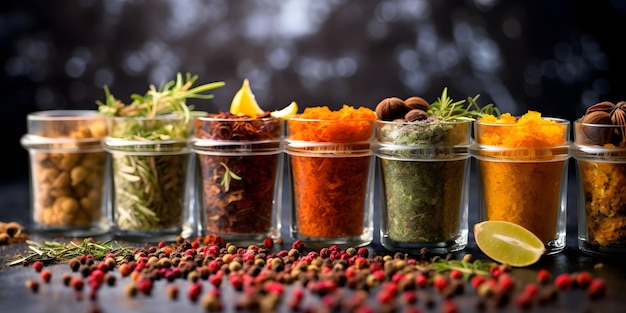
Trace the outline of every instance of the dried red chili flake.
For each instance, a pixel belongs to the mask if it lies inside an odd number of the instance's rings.
[[[219,247],[217,248],[222,248],[226,246],[226,242],[225,241],[221,236],[213,234],[209,234],[204,237],[203,242],[205,245],[209,246],[213,245]]]

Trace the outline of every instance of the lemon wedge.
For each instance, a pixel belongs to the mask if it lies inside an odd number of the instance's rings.
[[[476,244],[483,253],[495,261],[517,267],[522,267],[531,265],[538,261],[546,251],[544,244],[536,235],[524,227],[514,223],[503,221],[484,221],[474,225],[474,235]]]
[[[264,110],[260,108],[250,87],[249,80],[245,78],[242,85],[233,98],[231,104],[230,109],[230,113],[240,116],[245,116],[254,117],[265,112]]]
[[[279,110],[273,111],[270,113],[272,117],[286,119],[288,119],[298,113],[298,106],[296,102],[292,101],[288,106],[284,108]]]

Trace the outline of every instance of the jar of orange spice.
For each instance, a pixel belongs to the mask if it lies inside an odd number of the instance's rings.
[[[288,155],[292,198],[291,237],[311,247],[332,244],[343,246],[361,246],[369,244],[373,238],[373,183],[374,159],[370,146],[374,132],[374,124],[376,117],[374,111],[365,107],[355,108],[345,104],[341,109],[334,111],[325,106],[305,108],[304,112],[288,119],[285,151]]]
[[[565,248],[567,192],[567,174],[569,155],[569,121],[563,119],[543,117],[539,112],[529,111],[520,117],[513,116],[509,113],[502,114],[499,118],[486,114],[475,122],[475,141],[470,147],[470,152],[477,160],[477,169],[479,196],[479,220],[500,220],[512,222],[526,228],[531,231],[544,242],[548,254],[558,253]]]

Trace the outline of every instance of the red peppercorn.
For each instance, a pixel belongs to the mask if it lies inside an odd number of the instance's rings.
[[[202,290],[202,285],[200,282],[196,282],[189,285],[187,293],[188,297],[191,301],[197,301],[198,298]]]
[[[132,271],[131,267],[128,263],[124,263],[120,265],[119,268],[118,267],[121,276],[124,277],[129,276]]]
[[[539,289],[537,285],[533,283],[527,283],[524,288],[524,292],[530,296],[531,298],[535,296],[538,293]]]
[[[165,247],[166,247],[167,243],[163,241],[158,242],[158,245],[157,245],[159,249],[161,249]]]
[[[167,290],[167,294],[170,299],[174,300],[178,298],[179,290],[177,286],[173,284],[172,284],[168,286]]]
[[[83,289],[84,285],[84,281],[79,277],[73,277],[70,282],[70,286],[73,287],[76,291],[80,291]]]
[[[40,273],[40,276],[43,282],[48,283],[49,283],[52,275],[51,271],[47,269],[43,269]]]
[[[36,272],[41,272],[41,270],[42,270],[44,266],[43,262],[39,261],[36,261],[33,263],[33,267]]]
[[[527,309],[531,306],[532,302],[532,296],[527,292],[524,291],[519,293],[514,296],[514,302],[518,307],[523,309]]]
[[[463,273],[460,271],[455,269],[450,272],[450,277],[454,279],[459,279],[463,277]]]
[[[438,291],[442,291],[447,287],[449,283],[447,279],[442,275],[436,275],[433,281],[433,285]]]
[[[549,282],[551,280],[552,276],[548,270],[544,269],[540,269],[537,275],[537,279],[540,284],[545,284]]]
[[[153,286],[152,280],[147,278],[143,278],[138,282],[137,286],[138,290],[145,294],[149,296],[151,293]]]
[[[447,299],[443,301],[442,312],[445,313],[456,313],[457,311],[457,306],[454,301],[450,300],[451,299]]]
[[[266,237],[263,241],[263,246],[268,249],[273,247],[274,242],[272,238],[270,237]]]
[[[590,283],[587,289],[587,293],[590,298],[594,299],[598,298],[603,297],[606,291],[606,285],[603,279],[599,278],[594,278]]]
[[[593,279],[593,277],[591,273],[587,271],[581,271],[575,276],[575,280],[576,284],[578,287],[583,289],[587,288]]]
[[[384,304],[391,303],[393,300],[395,296],[395,293],[392,291],[385,288],[383,288],[377,293],[376,298],[380,303]]]
[[[481,284],[485,281],[485,278],[482,276],[478,275],[471,277],[471,284],[474,289],[478,289]]]
[[[366,247],[362,247],[357,250],[357,255],[361,257],[367,258],[369,255],[369,251]]]
[[[210,275],[209,282],[216,287],[218,287],[221,285],[222,281],[222,275],[220,274],[216,274],[211,276]]]
[[[409,304],[413,304],[417,302],[417,296],[415,292],[410,290],[408,291],[404,291],[402,294],[402,298],[404,302]]]
[[[292,244],[292,248],[294,249],[301,250],[304,246],[304,244],[302,240],[295,240]]]
[[[427,287],[429,283],[428,278],[425,273],[420,273],[416,276],[415,281],[416,285],[419,287],[423,288]]]
[[[511,291],[514,287],[515,283],[511,275],[504,273],[499,276],[498,278],[498,284],[501,290],[505,292]]]
[[[555,283],[556,287],[563,290],[568,289],[569,289],[572,284],[572,279],[570,275],[566,273],[563,273],[558,275],[555,279]]]

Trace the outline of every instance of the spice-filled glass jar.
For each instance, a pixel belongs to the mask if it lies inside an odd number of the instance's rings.
[[[313,247],[335,244],[342,246],[361,246],[369,244],[373,238],[373,188],[374,158],[370,147],[374,132],[374,115],[370,118],[348,118],[336,120],[290,118],[287,122],[287,130],[285,151],[288,155],[288,165],[291,190],[291,237],[295,240],[302,240],[304,244]],[[347,117],[350,110],[345,108]]]
[[[471,137],[472,121],[452,122],[447,121],[424,123],[390,122],[378,120],[376,124],[376,145],[374,150],[378,160],[381,213],[380,239],[383,246],[389,250],[414,253],[425,247],[434,254],[445,254],[463,249],[468,243],[468,200],[470,155],[468,150]]]
[[[193,118],[186,120],[174,113],[150,118],[142,117],[107,117],[109,134],[104,141],[104,146],[111,156],[111,192],[112,233],[116,237],[132,240],[172,240],[181,235],[188,216],[192,212],[192,207],[189,190],[193,181],[189,174],[193,165],[190,159],[191,152],[188,146],[192,132]]]
[[[196,172],[199,225],[199,234],[217,234],[229,242],[239,244],[261,244],[265,238],[279,239],[281,225],[280,220],[282,204],[283,164],[284,157],[282,153],[281,142],[283,135],[284,119],[270,117],[258,118],[242,117],[227,113],[218,113],[196,119],[195,134],[191,144],[192,150],[197,156]]]
[[[80,237],[101,235],[109,231],[106,216],[105,180],[106,176],[107,154],[102,148],[102,141],[107,133],[105,118],[96,111],[86,110],[50,110],[30,113],[27,117],[27,125],[28,133],[21,138],[21,144],[29,151],[30,161],[30,195],[32,226],[35,231],[56,235]]]
[[[475,141],[470,147],[470,152],[477,160],[477,172],[479,196],[479,220],[502,220],[512,222],[528,229],[544,242],[547,254],[554,254],[562,251],[565,247],[567,195],[567,175],[569,155],[569,121],[557,118],[544,117],[538,112],[530,111],[519,118],[507,113],[498,118],[491,116],[484,116],[475,122]]]
[[[578,244],[581,251],[587,254],[600,256],[617,255],[626,255],[626,144],[624,126],[616,125],[581,123],[578,119],[574,124],[574,142],[571,148],[571,152],[577,163],[576,167],[578,182]]]

